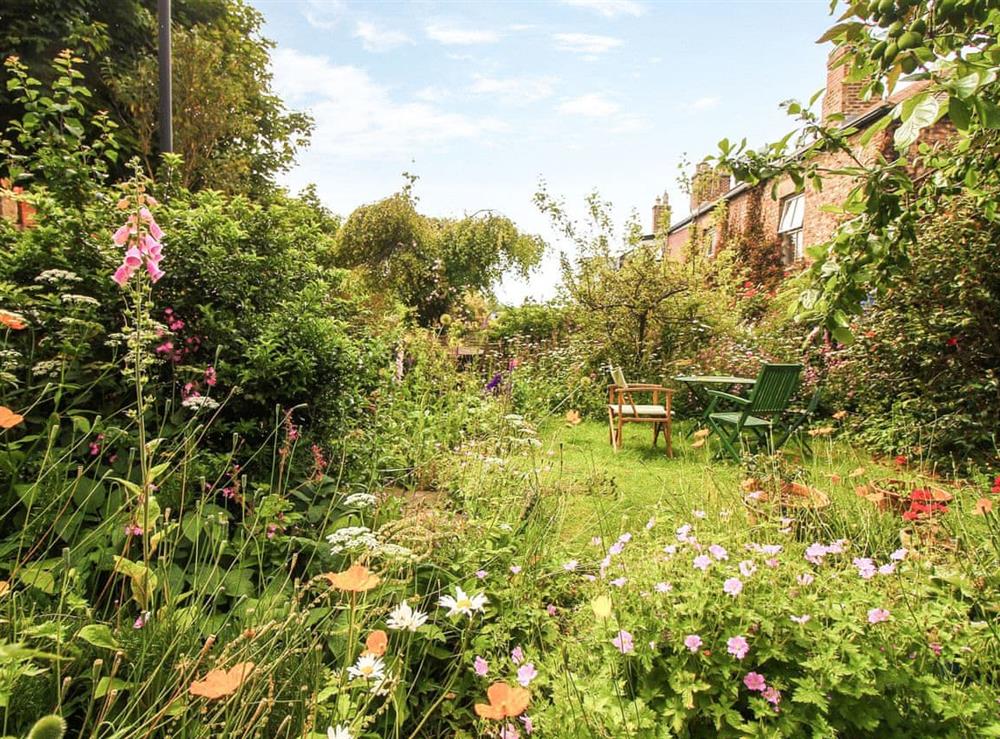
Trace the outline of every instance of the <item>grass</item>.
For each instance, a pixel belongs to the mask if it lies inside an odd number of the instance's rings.
[[[695,510],[726,516],[742,512],[744,504],[740,483],[746,476],[741,467],[729,461],[715,459],[709,447],[693,448],[685,422],[674,426],[674,458],[666,458],[662,441],[655,450],[651,445],[651,429],[626,427],[623,448],[616,453],[611,448],[606,424],[588,420],[574,427],[553,419],[542,427],[543,450],[548,461],[541,481],[561,491],[561,523],[559,534],[562,544],[570,551],[580,550],[596,534],[616,536],[622,531],[639,529],[651,518],[677,526],[690,520]],[[828,437],[812,441],[815,454],[803,456],[794,442],[785,449],[786,457],[804,470],[805,481],[826,493],[832,501],[822,523],[832,537],[885,540],[899,536],[900,522],[897,516],[880,513],[855,494],[855,487],[870,480],[914,475],[874,460],[870,455]],[[732,517],[742,522],[743,515]]]

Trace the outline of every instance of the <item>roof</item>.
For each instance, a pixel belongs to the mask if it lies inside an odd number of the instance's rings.
[[[922,91],[929,85],[931,81],[921,81],[910,85],[898,91],[886,99],[875,104],[867,110],[847,120],[837,128],[841,130],[852,128],[863,130],[885,116],[900,102]],[[728,201],[751,188],[748,183],[739,183],[720,197],[701,205],[684,218],[672,224],[666,233],[671,234],[683,228],[710,211],[721,201]],[[807,150],[808,146],[804,146],[790,156],[796,158],[800,156]],[[655,233],[642,236],[642,241],[655,240]]]

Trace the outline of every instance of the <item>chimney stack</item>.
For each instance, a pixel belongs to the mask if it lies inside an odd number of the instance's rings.
[[[730,175],[712,167],[708,162],[700,162],[697,166],[696,171],[691,181],[691,193],[690,208],[692,212],[704,204],[713,202],[727,193],[731,188]]]
[[[838,48],[831,51],[827,61],[827,83],[822,105],[822,120],[824,124],[830,124],[829,118],[836,113],[845,116],[841,122],[849,120],[862,113],[870,107],[872,103],[864,101],[862,96],[864,83],[847,81],[850,70],[849,62],[843,61],[845,52],[844,48]]]
[[[666,190],[662,195],[657,197],[652,209],[652,233],[657,236],[661,231],[669,228],[670,212],[669,197]]]

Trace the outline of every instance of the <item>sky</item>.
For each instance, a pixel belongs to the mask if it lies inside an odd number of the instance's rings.
[[[612,204],[619,224],[635,209],[647,232],[656,195],[667,192],[675,220],[686,214],[689,205],[678,181],[680,163],[701,161],[725,137],[758,146],[781,137],[793,126],[778,104],[790,98],[806,100],[824,86],[827,48],[814,42],[832,23],[828,0],[508,0],[504,2],[304,0],[250,0],[265,16],[265,35],[276,43],[271,55],[275,90],[292,109],[308,111],[316,121],[311,143],[281,182],[294,192],[313,182],[324,204],[341,215],[400,190],[404,171],[417,175],[418,208],[428,215],[458,217],[488,208],[512,218],[522,230],[542,235],[551,247],[539,269],[527,280],[507,277],[496,292],[508,304],[552,298],[559,282],[559,251],[572,252],[531,199],[543,178],[550,193],[564,199],[572,215],[583,217],[584,196],[595,189]]]

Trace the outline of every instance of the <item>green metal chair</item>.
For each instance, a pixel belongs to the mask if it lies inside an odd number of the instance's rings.
[[[776,448],[781,448],[790,439],[794,436],[801,448],[803,453],[811,456],[813,452],[807,437],[798,432],[814,418],[822,393],[818,387],[812,395],[809,402],[805,408],[795,409],[789,409],[778,421],[780,435],[779,440],[776,444]]]
[[[802,368],[801,364],[764,364],[750,394],[745,398],[716,390],[707,391],[712,398],[707,414],[708,427],[718,435],[723,451],[736,461],[741,459],[740,449],[743,432],[749,429],[772,453],[781,447],[775,444],[774,430],[783,430],[779,418],[787,410],[790,400],[798,388]],[[732,402],[738,410],[730,412],[715,412],[720,401]],[[786,432],[778,439],[782,444],[789,438]]]

